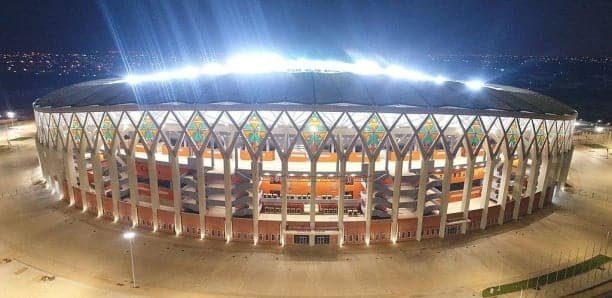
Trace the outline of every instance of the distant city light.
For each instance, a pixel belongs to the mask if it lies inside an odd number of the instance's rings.
[[[594,131],[597,133],[602,133],[604,130],[604,128],[600,126],[598,126],[594,128]]]
[[[472,80],[464,83],[469,89],[474,90],[479,90],[485,86],[484,82],[479,80]]]
[[[130,84],[149,82],[186,79],[194,79],[199,76],[214,76],[228,74],[241,74],[286,73],[316,72],[323,73],[350,73],[360,75],[380,75],[398,79],[417,81],[427,81],[441,84],[450,80],[440,75],[434,76],[397,65],[389,65],[383,66],[376,62],[371,60],[360,59],[352,63],[330,60],[314,60],[301,58],[297,59],[289,59],[273,53],[251,53],[232,56],[224,63],[213,62],[207,63],[199,67],[189,66],[169,71],[137,75],[135,74],[128,75],[123,79]]]

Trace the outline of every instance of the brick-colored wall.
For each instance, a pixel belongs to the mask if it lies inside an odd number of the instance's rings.
[[[250,218],[232,218],[232,234],[233,232],[232,241],[238,241],[253,242],[253,220]]]
[[[391,227],[391,219],[379,219],[377,220],[372,220],[371,224],[370,235],[370,243],[382,243],[390,241]]]
[[[276,221],[264,221],[260,220],[258,225],[259,233],[258,238],[259,236],[259,243],[280,244],[280,222]]]
[[[363,244],[365,241],[365,222],[344,222],[344,243],[348,245],[353,244]]]
[[[410,218],[406,219],[399,219],[398,222],[398,237],[397,241],[405,241],[413,239],[415,239],[418,222],[417,218]]]
[[[196,237],[200,238],[201,229],[200,231],[199,222],[199,214],[189,213],[181,213],[181,215],[182,233],[187,236]]]
[[[206,216],[206,223],[205,236],[207,239],[211,239],[224,240],[225,238],[225,226],[224,217],[216,217]]]

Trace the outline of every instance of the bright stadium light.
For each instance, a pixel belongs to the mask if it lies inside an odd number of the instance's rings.
[[[464,83],[469,89],[474,90],[479,90],[483,88],[484,86],[484,82],[479,80],[472,80]]]
[[[6,113],[7,118],[11,119],[15,118],[16,114],[15,112],[10,111]]]
[[[189,66],[175,70],[146,74],[137,75],[131,74],[123,78],[128,84],[137,84],[145,82],[150,82],[186,79],[194,79],[200,76],[213,76],[229,74],[248,74],[316,72],[323,73],[349,73],[367,76],[387,76],[393,78],[414,81],[427,81],[441,84],[449,80],[445,77],[439,76],[433,76],[414,70],[391,64],[384,66],[372,60],[361,59],[351,63],[331,60],[315,60],[302,58],[294,59],[289,59],[274,53],[248,53],[231,56],[224,63],[214,62],[206,63],[200,67]]]

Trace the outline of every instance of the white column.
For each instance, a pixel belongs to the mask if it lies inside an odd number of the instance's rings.
[[[368,244],[370,243],[371,233],[371,223],[373,202],[374,188],[373,186],[374,184],[375,156],[369,162],[368,166],[367,181],[367,186],[366,193],[367,191],[366,206],[365,214],[366,220],[365,243]],[[362,151],[362,156],[364,153]]]
[[[174,218],[175,234],[180,235],[182,231],[181,217],[182,203],[181,181],[180,178],[180,170],[179,159],[177,154],[177,150],[169,150],[169,157],[172,177],[171,178],[173,199],[174,213]],[[159,195],[158,200],[157,206],[159,206]]]
[[[338,245],[342,246],[344,241],[344,222],[343,224],[344,216],[344,202],[346,183],[346,158],[344,155],[338,159],[340,164],[339,169],[339,186],[338,203],[337,207],[338,211],[338,227],[339,231],[338,240]]]
[[[253,243],[256,245],[258,241],[258,229],[259,207],[259,185],[260,181],[259,176],[259,169],[258,158],[251,158],[251,168],[252,190],[252,209],[253,231]]]
[[[109,172],[111,187],[112,204],[113,212],[114,221],[118,220],[119,215],[118,212],[118,203],[120,199],[120,196],[119,173],[117,165],[116,151],[116,145],[113,144],[111,149],[106,152],[107,156],[107,160],[109,161]]]
[[[94,174],[95,190],[95,194],[97,209],[97,216],[99,217],[103,215],[102,197],[104,194],[104,181],[102,173],[102,169],[99,150],[96,148],[92,150],[92,157]],[[97,145],[93,146],[97,147]]]
[[[148,167],[149,184],[151,203],[152,216],[153,226],[153,230],[157,232],[159,225],[158,220],[159,198],[158,180],[157,169],[156,164],[155,153],[154,149],[151,149],[151,152],[147,152]]]
[[[481,193],[481,203],[482,211],[480,227],[481,229],[485,229],[487,225],[489,204],[494,176],[496,160],[491,155],[487,155],[487,159],[485,165],[484,176],[482,188]]]
[[[530,166],[530,172],[528,180],[527,189],[527,194],[529,198],[528,208],[527,210],[527,214],[532,214],[533,209],[533,205],[535,198],[536,189],[538,181],[539,172],[541,164],[541,158],[535,157],[535,153],[532,159],[532,163]]]
[[[518,220],[519,216],[520,206],[522,201],[523,195],[523,185],[525,181],[525,175],[528,161],[528,157],[521,153],[519,157],[519,164],[517,172],[516,171],[515,181],[512,194],[513,199],[515,203],[513,213],[513,220]]]
[[[131,206],[131,214],[132,226],[135,227],[138,225],[137,206],[139,198],[138,189],[137,173],[136,169],[135,158],[135,149],[133,148],[127,152],[127,157],[128,179],[130,196]],[[154,223],[155,228],[157,223]]]
[[[551,174],[551,170],[553,163],[553,157],[551,153],[549,153],[546,159],[543,159],[540,171],[541,176],[538,180],[538,184],[543,186],[540,193],[540,199],[538,204],[538,208],[542,209],[544,206],[544,202],[547,195],[548,189],[549,184],[550,186]]]
[[[475,163],[474,165],[475,157],[470,151],[467,155],[466,164],[464,185],[462,195],[461,209],[463,214],[463,219],[464,221],[461,225],[461,233],[466,235],[467,231],[468,225],[467,221],[469,217],[469,206],[471,201],[474,171]]]
[[[501,225],[504,223],[505,213],[509,187],[512,170],[512,166],[513,158],[509,158],[505,153],[504,155],[504,162],[502,168],[502,174],[499,191],[498,200],[500,208],[498,220],[498,224]]]
[[[418,222],[417,223],[416,240],[420,241],[422,237],[423,226],[424,210],[427,192],[427,185],[429,181],[429,170],[430,162],[428,156],[422,152],[421,161],[420,175],[419,180],[419,186],[417,196],[417,210],[416,210]]]
[[[72,150],[71,146],[68,144],[64,151],[64,159],[66,175],[66,178],[70,203],[70,206],[74,205],[74,192],[73,187],[76,183],[74,173],[74,162]]]
[[[287,216],[287,192],[288,184],[287,186],[288,166],[288,157],[284,156],[281,159],[281,237],[282,245],[285,245],[286,238]]]
[[[567,179],[569,172],[574,151],[573,145],[565,155],[565,158],[562,165],[560,173],[559,182],[559,186],[562,190],[563,189],[567,181]]]
[[[452,179],[453,171],[454,156],[450,156],[446,156],[445,164],[444,175],[442,183],[442,189],[440,209],[440,226],[438,235],[441,239],[445,237],[447,218],[447,214],[449,201],[451,180]]]
[[[231,191],[232,189],[232,185],[230,167],[230,158],[225,154],[223,155],[224,173],[225,197],[225,231],[226,241],[231,241],[232,237],[232,195]]]
[[[200,238],[203,239],[205,238],[205,229],[206,225],[205,223],[206,219],[207,207],[206,193],[205,180],[205,174],[204,163],[202,155],[204,153],[197,153],[196,160],[197,182],[198,204],[200,232]]]
[[[400,194],[401,190],[402,174],[402,170],[404,155],[398,152],[394,152],[398,154],[396,154],[395,168],[393,186],[392,209],[392,215],[391,236],[391,240],[394,244],[398,238],[398,226],[399,206]]]
[[[310,211],[309,213],[310,217],[310,228],[309,241],[309,245],[313,246],[315,243],[315,237],[314,233],[315,229],[316,207],[316,166],[318,160],[314,159],[310,161],[311,168],[310,171],[310,201],[309,199]]]
[[[85,151],[82,142],[78,152],[78,166],[80,187],[82,202],[82,207],[83,211],[86,211],[88,206],[87,205],[86,195],[89,190],[89,183],[88,179],[85,158]]]

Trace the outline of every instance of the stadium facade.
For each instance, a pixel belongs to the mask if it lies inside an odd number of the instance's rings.
[[[572,153],[571,137],[577,112],[551,98],[531,91],[489,84],[475,91],[462,82],[405,81],[382,76],[367,76],[348,73],[301,72],[297,73],[231,74],[133,84],[120,79],[97,80],[73,85],[53,92],[34,103],[38,131],[37,142],[41,167],[45,176],[70,204],[99,217],[142,229],[210,239],[284,245],[361,244],[395,242],[458,235],[519,219],[546,206],[566,180]]]

